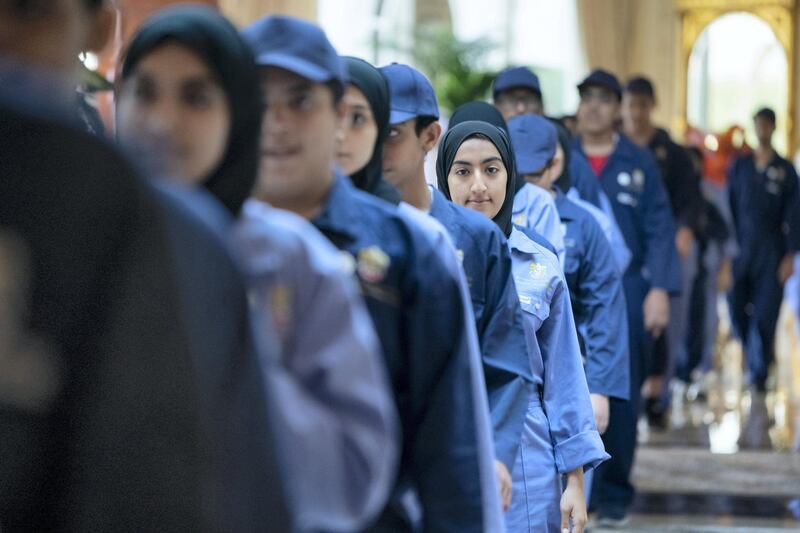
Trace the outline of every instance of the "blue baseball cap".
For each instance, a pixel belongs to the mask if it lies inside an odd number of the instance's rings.
[[[338,82],[344,86],[346,82],[346,72],[343,62],[321,28],[311,23],[297,18],[280,15],[275,15],[260,19],[244,29],[241,34],[251,47],[259,66],[279,67],[315,82],[322,83],[333,81]]]
[[[526,88],[532,90],[541,97],[542,95],[538,76],[526,67],[510,67],[500,72],[496,78],[493,85],[493,98],[497,98],[498,94],[504,91],[516,88]]]
[[[589,74],[577,87],[580,92],[591,86],[607,88],[616,94],[617,98],[621,100],[623,90],[621,85],[615,75],[603,69],[596,69]]]
[[[393,63],[379,69],[387,81],[389,87],[391,112],[390,117],[390,125],[396,125],[418,117],[430,117],[439,118],[439,110],[435,91],[430,81],[419,71],[407,65],[398,63]]]
[[[512,118],[508,123],[508,127],[511,141],[515,154],[517,170],[519,174],[529,174],[541,171],[545,166],[555,155],[558,142],[558,134],[554,125],[547,119],[538,115],[530,114],[525,114]]]

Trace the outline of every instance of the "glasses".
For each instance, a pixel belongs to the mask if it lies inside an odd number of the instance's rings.
[[[526,95],[502,95],[498,97],[497,102],[498,106],[511,109],[515,109],[519,107],[531,108],[539,105],[539,100],[534,94],[530,94]]]

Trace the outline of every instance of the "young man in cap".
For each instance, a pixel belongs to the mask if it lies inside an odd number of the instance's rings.
[[[663,386],[674,376],[676,367],[684,364],[688,357],[686,340],[691,288],[697,272],[697,256],[696,237],[702,229],[703,201],[699,178],[685,149],[673,142],[666,131],[655,126],[652,121],[652,113],[656,105],[655,91],[651,82],[645,77],[635,77],[628,81],[623,95],[622,110],[624,132],[635,144],[649,149],[658,163],[664,185],[669,197],[673,215],[677,223],[676,246],[680,257],[682,277],[681,294],[671,297],[668,331],[656,340],[654,359],[661,361],[666,368],[657,369],[649,380],[651,385],[646,409],[652,422],[657,425],[664,426],[668,395]]]
[[[499,73],[493,84],[493,96],[494,104],[503,115],[505,120],[508,121],[515,116],[526,114],[544,115],[544,111],[541,88],[538,76],[526,67],[509,67]]]
[[[609,399],[627,401],[630,394],[628,336],[625,304],[621,276],[615,265],[611,248],[602,230],[590,213],[571,201],[554,185],[558,175],[553,164],[558,142],[555,125],[543,117],[529,114],[512,118],[508,124],[518,170],[529,183],[537,185],[554,197],[565,234],[566,256],[564,272],[569,289],[572,308],[582,345],[586,375],[596,422],[600,433],[604,434],[609,422]],[[587,476],[587,496],[591,489],[591,471]]]
[[[759,144],[753,154],[742,156],[734,162],[728,174],[729,200],[739,251],[733,262],[733,285],[730,295],[730,302],[734,327],[745,346],[751,382],[759,391],[765,391],[769,368],[774,359],[775,330],[783,294],[783,286],[793,273],[794,255],[800,248],[800,194],[798,190],[798,177],[791,163],[777,154],[772,145],[776,122],[775,111],[764,107],[754,115],[754,125]],[[751,328],[755,329],[760,341],[758,351],[752,348]]]
[[[581,97],[578,113],[580,136],[575,140],[572,158],[586,160],[591,171],[572,175],[573,184],[583,197],[600,206],[600,190],[608,197],[633,258],[623,278],[628,314],[631,388],[629,402],[617,401],[611,403],[611,419],[604,440],[612,459],[599,468],[594,479],[593,506],[597,507],[600,521],[611,524],[623,523],[635,490],[629,481],[636,442],[636,429],[646,347],[665,330],[669,319],[669,295],[680,290],[680,272],[675,245],[675,230],[668,198],[661,182],[657,165],[648,151],[637,146],[614,129],[619,115],[622,88],[614,75],[602,70],[595,70],[578,87]]]
[[[261,68],[266,107],[262,141],[261,176],[255,193],[258,198],[306,217],[351,260],[358,275],[367,306],[379,336],[393,388],[403,430],[402,457],[394,493],[373,531],[412,530],[415,526],[415,500],[421,508],[423,528],[427,531],[480,531],[482,527],[482,491],[477,453],[474,408],[468,354],[457,345],[465,323],[459,288],[423,234],[401,218],[393,207],[355,189],[348,179],[334,170],[337,139],[347,112],[341,100],[346,80],[343,63],[319,27],[290,17],[276,16],[262,19],[244,30]]]
[[[384,148],[384,172],[387,179],[402,192],[404,201],[427,213],[446,228],[456,247],[468,280],[484,368],[494,430],[495,452],[502,474],[497,477],[511,485],[510,473],[514,466],[529,398],[532,388],[530,366],[527,358],[522,318],[511,270],[511,262],[505,239],[498,227],[486,218],[451,203],[437,190],[427,185],[424,174],[425,157],[437,144],[441,132],[437,99],[432,85],[423,74],[407,65],[393,64],[381,69],[389,84],[391,101],[390,134]]]

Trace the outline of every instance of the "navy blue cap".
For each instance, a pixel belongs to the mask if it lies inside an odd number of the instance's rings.
[[[541,90],[538,76],[526,67],[510,67],[500,72],[496,78],[493,85],[493,97],[496,98],[499,93],[508,90],[516,88],[526,88],[532,90],[541,97]]]
[[[655,99],[655,91],[652,82],[647,78],[643,76],[637,76],[629,79],[625,87],[625,92],[628,93],[647,96],[651,98]]]
[[[336,81],[344,85],[346,81],[346,71],[343,62],[321,28],[311,23],[297,18],[280,15],[275,15],[260,19],[244,29],[242,35],[251,47],[259,66],[278,67],[318,83]]]
[[[538,115],[530,114],[524,114],[513,118],[508,122],[508,126],[511,142],[514,150],[517,169],[518,174],[529,174],[539,172],[555,157],[558,140],[558,134],[554,125],[547,119]]]
[[[622,95],[622,87],[616,76],[609,72],[602,69],[596,69],[589,74],[577,87],[580,92],[587,88],[593,86],[601,87],[609,89],[617,95],[618,99],[621,99]]]
[[[393,63],[379,69],[386,79],[389,87],[391,112],[390,117],[390,125],[396,125],[418,117],[430,117],[439,118],[439,110],[435,91],[431,83],[425,75],[407,64]]]

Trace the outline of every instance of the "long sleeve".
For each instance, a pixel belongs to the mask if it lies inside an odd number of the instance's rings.
[[[628,332],[627,315],[621,276],[614,267],[611,247],[605,239],[599,226],[592,220],[585,220],[584,231],[586,246],[585,260],[581,264],[578,286],[578,292],[585,325],[583,329],[586,355],[586,375],[589,391],[594,394],[600,394],[621,399],[629,399],[630,393]]]
[[[351,273],[344,270],[338,254],[310,224],[300,233],[285,219],[289,216],[270,210],[260,212],[272,221],[259,220],[259,207],[249,204],[246,211],[250,216],[239,232],[239,247],[249,274],[251,300],[259,333],[276,329],[281,340],[280,357],[264,360],[264,376],[272,410],[283,471],[296,528],[300,531],[350,531],[364,527],[381,511],[392,488],[399,454],[399,434],[396,414],[376,335]]]
[[[464,315],[458,285],[447,273],[447,269],[428,246],[418,246],[421,255],[416,263],[422,268],[414,277],[414,287],[405,293],[413,296],[407,316],[410,361],[409,374],[411,415],[417,422],[417,433],[403,437],[412,442],[414,476],[423,510],[423,530],[433,532],[482,532],[482,498],[472,389],[463,385],[470,383],[470,365],[468,353],[460,344],[467,341],[463,335]]]
[[[648,157],[644,167],[645,177],[645,191],[641,199],[646,204],[642,206],[644,217],[642,226],[644,233],[644,263],[650,274],[650,282],[653,287],[663,289],[672,294],[677,294],[681,291],[680,274],[680,266],[675,243],[675,226],[668,197],[663,185],[655,162],[652,157]]]
[[[522,313],[513,278],[510,255],[506,243],[496,239],[488,244],[487,254],[490,258],[486,274],[486,298],[483,323],[479,332],[495,442],[496,457],[512,471],[518,453],[519,445],[530,396],[533,390],[530,366],[527,355]]]
[[[544,365],[543,394],[543,405],[549,424],[558,471],[563,474],[580,467],[593,468],[609,458],[596,427],[581,359],[580,351],[566,283],[559,277],[555,277],[547,291],[552,294],[548,316],[537,333]]]

